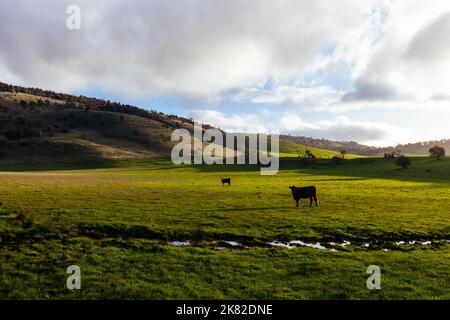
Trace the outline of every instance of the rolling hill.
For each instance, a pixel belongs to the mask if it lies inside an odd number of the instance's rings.
[[[302,156],[308,151],[312,152],[317,158],[322,158],[326,159],[327,158],[340,157],[342,156],[339,151],[331,150],[324,149],[315,147],[310,147],[300,144],[296,143],[289,139],[283,138],[280,139],[280,157],[285,157],[289,158]],[[360,155],[350,154],[346,154],[344,158],[351,159],[361,157]]]
[[[0,82],[0,163],[35,162],[67,162],[130,159],[138,159],[169,156],[175,143],[170,140],[173,129],[183,128],[193,131],[193,121],[176,115],[168,115],[152,110],[145,110],[134,106],[82,96],[76,96],[39,89],[16,86]],[[450,154],[450,140],[411,144],[396,147],[382,148],[371,147],[352,142],[339,142],[327,140],[283,135],[280,139],[280,155],[284,157],[297,157],[307,150],[312,151],[318,158],[329,158],[340,155],[340,150],[346,150],[348,159],[360,156],[381,156],[386,152],[398,150],[410,155],[426,155],[430,147],[437,144],[443,146]],[[203,125],[204,129],[212,128],[208,125]]]
[[[66,162],[105,160],[137,159],[169,156],[174,144],[170,139],[172,131],[179,128],[183,128],[193,131],[193,120],[172,115],[168,115],[152,110],[145,110],[129,105],[81,96],[76,96],[33,88],[27,88],[0,83],[0,163],[61,161]],[[280,146],[280,155],[295,158],[309,149],[319,158],[329,158],[340,154],[337,152],[307,147],[283,137]],[[212,128],[208,125],[203,125],[204,129]]]
[[[423,156],[429,154],[429,149],[437,145],[444,148],[449,155],[450,151],[450,139],[428,141],[404,144],[396,145],[398,146],[382,147],[366,146],[353,141],[333,141],[325,139],[318,139],[307,137],[305,137],[284,135],[279,138],[281,139],[299,145],[311,148],[318,148],[323,150],[338,151],[345,150],[347,153],[368,156],[382,156],[386,153],[396,152],[396,151],[406,155],[415,156]]]
[[[0,162],[18,162],[31,161],[36,162],[55,161],[69,161],[115,159],[136,159],[168,155],[174,143],[170,141],[172,130],[176,128],[184,128],[192,130],[193,124],[191,120],[174,116],[169,116],[153,111],[148,111],[131,106],[82,96],[78,97],[36,89],[32,89],[0,84]]]

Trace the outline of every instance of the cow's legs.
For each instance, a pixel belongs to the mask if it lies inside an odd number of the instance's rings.
[[[299,200],[296,200],[296,207],[299,207]]]
[[[316,196],[315,195],[314,199],[316,207],[318,207],[318,201]]]
[[[310,199],[310,207],[312,207],[313,198],[311,196]]]

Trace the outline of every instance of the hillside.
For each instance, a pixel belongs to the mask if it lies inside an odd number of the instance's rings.
[[[174,144],[170,139],[173,129],[182,128],[193,130],[193,120],[171,115],[169,116],[153,110],[148,111],[134,106],[82,96],[76,96],[37,89],[10,85],[0,82],[0,162],[4,163],[61,161],[66,162],[151,158],[162,156],[168,157]],[[340,153],[297,143],[282,137],[280,145],[281,156],[296,157],[308,149],[320,158],[330,158]],[[212,126],[203,125],[205,130]]]
[[[337,152],[344,150],[349,154],[370,155],[375,155],[377,152],[377,148],[368,146],[362,145],[356,142],[341,141],[341,142],[324,139],[314,139],[316,138],[297,136],[283,135],[279,137],[283,140],[289,141],[292,143],[310,148],[317,148],[325,150],[329,150]]]
[[[161,113],[154,110],[145,110],[134,106],[82,96],[76,96],[33,88],[28,88],[0,83],[0,163],[63,161],[68,162],[102,160],[135,159],[150,158],[169,155],[174,144],[170,139],[172,131],[178,128],[193,129],[193,120]],[[397,150],[409,155],[426,155],[432,146],[441,145],[450,154],[450,140],[411,144],[385,148],[370,147],[353,142],[340,142],[328,140],[282,135],[280,143],[280,155],[284,157],[297,157],[310,149],[318,158],[329,158],[340,155],[340,150],[345,150],[349,159],[358,155],[371,156],[381,156],[385,153]],[[205,130],[212,126],[203,125]]]
[[[382,156],[387,153],[398,151],[406,155],[419,156],[429,154],[429,149],[437,145],[444,148],[447,154],[450,154],[450,139],[430,141],[405,144],[401,144],[393,147],[376,147],[363,145],[353,141],[333,141],[325,139],[317,139],[309,137],[305,137],[282,135],[281,139],[292,142],[292,143],[305,146],[311,148],[316,148],[340,152],[341,150],[345,150],[347,153],[368,156]]]
[[[40,90],[20,87],[0,83],[0,163],[19,162],[71,161],[113,159],[135,159],[159,156],[167,156],[170,152],[174,143],[170,141],[172,130],[176,128],[192,129],[192,121],[175,116],[169,116],[153,111],[147,111],[133,106],[80,96],[80,97]]]
[[[377,150],[377,155],[381,155],[387,152],[399,151],[400,152],[407,155],[428,155],[430,149],[436,145],[442,147],[446,150],[446,154],[450,154],[450,139],[446,139],[442,140],[437,140],[422,142],[413,143],[397,145],[396,147],[381,148]]]
[[[300,144],[298,144],[289,139],[284,137],[280,139],[280,156],[289,158],[303,156],[307,150],[311,151],[317,158],[325,158],[342,157],[341,153],[338,151],[323,149],[315,147],[310,147]],[[353,154],[346,154],[344,158],[351,159],[361,156]]]

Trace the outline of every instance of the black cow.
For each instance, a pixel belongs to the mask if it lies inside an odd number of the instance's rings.
[[[221,178],[221,181],[224,186],[227,182],[228,185],[231,185],[231,179],[229,178]]]
[[[316,192],[316,188],[315,186],[301,187],[290,186],[289,188],[291,189],[293,197],[296,202],[296,207],[300,206],[299,205],[299,200],[302,199],[310,199],[310,207],[312,206],[313,198],[317,207],[318,206],[318,202]]]

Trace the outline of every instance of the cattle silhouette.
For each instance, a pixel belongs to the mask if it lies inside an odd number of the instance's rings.
[[[226,184],[231,185],[231,178],[221,178],[221,181],[224,186]]]
[[[318,202],[316,192],[316,188],[315,186],[301,187],[290,186],[289,188],[291,189],[293,197],[296,202],[296,207],[299,207],[299,203],[300,199],[310,199],[310,207],[312,206],[313,200],[314,200],[316,207],[318,206]]]

